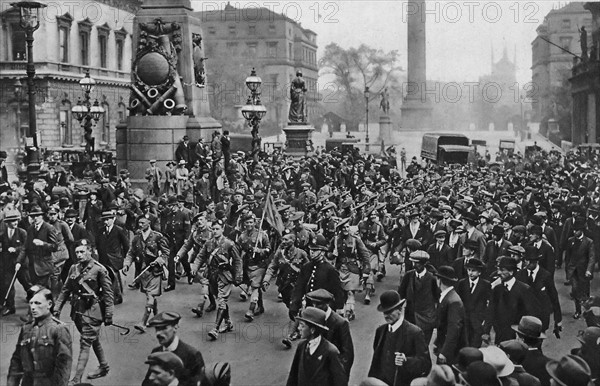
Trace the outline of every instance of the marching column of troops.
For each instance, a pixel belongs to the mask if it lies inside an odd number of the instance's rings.
[[[205,364],[200,352],[177,337],[181,315],[173,311],[159,312],[159,297],[182,281],[198,287],[197,306],[190,310],[199,318],[216,310],[214,328],[207,333],[211,341],[234,329],[228,302],[233,293],[250,302],[244,320],[251,321],[265,312],[263,297],[274,280],[278,296],[288,309],[289,334],[281,343],[290,349],[299,338],[287,385],[347,385],[354,360],[350,322],[365,315],[381,281],[387,280],[390,269],[400,273],[397,291],[382,291],[377,307],[385,322],[374,333],[372,362],[363,385],[587,385],[600,384],[600,300],[589,293],[600,247],[600,180],[598,154],[535,152],[527,156],[498,154],[494,163],[479,159],[476,165],[449,167],[419,164],[415,157],[401,174],[392,148],[378,157],[352,152],[325,152],[299,160],[274,152],[253,160],[242,153],[228,154],[228,136],[215,135],[211,144],[191,143],[187,137],[178,145],[177,158],[162,171],[153,159],[146,173],[147,189],[132,189],[126,169],[108,178],[100,165],[90,176],[96,183],[81,193],[61,165],[43,165],[39,179],[32,183],[7,182],[6,172],[0,173],[0,252],[2,317],[15,314],[15,282],[26,290],[29,307],[8,372],[8,385],[64,385],[82,382],[91,350],[98,359],[99,368],[86,374],[89,380],[106,376],[111,368],[98,338],[102,324],[109,327],[126,297],[121,276],[133,268],[130,286],[146,295],[135,329],[141,333],[154,326],[159,345],[146,360],[149,368],[143,385],[228,385],[232,372],[227,363]],[[560,303],[556,286],[570,286],[575,319],[583,318],[588,326],[578,337],[582,344],[565,357],[552,359],[541,351],[547,332],[561,338],[563,310],[571,306]],[[67,300],[71,305],[70,315],[80,335],[80,351],[72,377],[71,335],[59,318]],[[0,151],[0,171],[6,168]],[[85,196],[84,205],[73,198]]]

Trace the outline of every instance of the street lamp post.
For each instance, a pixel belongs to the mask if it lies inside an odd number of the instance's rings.
[[[84,99],[83,103],[79,98],[77,105],[73,107],[71,111],[75,119],[79,121],[84,129],[85,148],[85,152],[92,158],[95,146],[92,131],[94,125],[93,120],[97,123],[104,113],[104,109],[99,104],[97,99],[92,105],[90,95],[96,83],[94,79],[90,77],[88,69],[84,78],[81,79],[79,83],[84,91]]]
[[[253,68],[250,75],[246,80],[246,84],[251,93],[247,100],[247,104],[242,107],[242,114],[252,129],[251,131],[252,137],[252,157],[255,163],[258,161],[258,157],[261,147],[261,138],[258,132],[261,119],[266,115],[267,110],[261,103],[260,97],[261,91],[260,89],[262,82],[261,78],[257,76],[254,68]]]
[[[40,9],[46,7],[46,5],[35,1],[23,1],[19,2],[11,3],[12,6],[20,9],[20,24],[26,33],[27,53],[27,64],[26,69],[27,77],[29,108],[28,106],[29,120],[28,137],[32,138],[31,143],[27,143],[28,161],[27,170],[29,179],[33,180],[38,178],[40,168],[35,105],[35,86],[34,82],[35,72],[35,67],[33,55],[33,49],[34,33],[39,27],[39,16]]]
[[[366,134],[365,143],[366,141],[365,150],[367,153],[370,149],[369,138],[369,127],[368,123],[369,111],[369,100],[370,94],[369,87],[365,85],[364,95],[366,103]]]
[[[21,132],[21,112],[22,90],[22,83],[20,79],[16,79],[14,83],[14,92],[15,98],[17,102],[16,121],[16,126],[15,135],[20,149],[22,139]]]

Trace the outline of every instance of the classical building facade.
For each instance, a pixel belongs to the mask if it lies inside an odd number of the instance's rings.
[[[562,7],[551,11],[546,16],[543,23],[537,29],[537,36],[532,43],[532,84],[531,95],[533,114],[533,120],[539,122],[549,118],[558,119],[556,102],[560,97],[561,88],[568,87],[568,79],[571,75],[574,55],[580,56],[582,52],[580,38],[580,29],[583,25],[589,34],[592,27],[592,18],[590,12],[584,9],[584,2],[572,2]],[[564,50],[548,43],[547,40],[565,49]]]
[[[96,99],[106,112],[93,129],[96,148],[115,148],[115,126],[126,118],[131,70],[132,41],[131,36],[134,12],[139,6],[139,0],[97,0],[83,2],[61,1],[50,2],[43,10],[39,28],[34,34],[33,52],[36,74],[35,79],[38,144],[43,148],[62,147],[81,147],[83,142],[83,130],[79,122],[72,117],[71,108],[85,95],[78,83],[88,70],[97,83],[91,94],[92,104]],[[0,43],[4,49],[0,51],[0,148],[14,148],[23,146],[28,125],[27,66],[25,34],[19,23],[19,11],[10,6],[10,1],[0,0]],[[20,81],[22,87],[20,93],[16,92]]]
[[[208,65],[207,82],[212,94],[211,103],[211,111],[215,117],[223,121],[224,128],[232,127],[227,122],[239,121],[239,112],[242,105],[246,104],[247,91],[243,81],[250,73],[252,67],[256,68],[257,74],[262,80],[262,103],[266,105],[268,111],[263,121],[271,122],[279,128],[287,125],[289,102],[289,87],[298,70],[302,71],[307,88],[307,106],[309,121],[317,118],[320,113],[318,102],[317,82],[318,76],[317,53],[317,33],[303,27],[298,23],[284,15],[276,13],[266,8],[236,8],[228,3],[222,7],[219,2],[219,9],[208,8],[195,14],[200,18],[203,29],[203,41]]]

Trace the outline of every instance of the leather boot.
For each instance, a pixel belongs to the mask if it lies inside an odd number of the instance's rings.
[[[88,361],[90,352],[90,346],[82,346],[79,354],[78,361],[76,367],[75,373],[69,384],[76,384],[80,383]]]
[[[109,371],[109,366],[104,353],[103,348],[99,340],[98,339],[91,345],[97,358],[99,363],[98,369],[91,373],[88,373],[88,379],[94,379],[106,376]]]
[[[250,309],[246,312],[245,317],[247,321],[252,321],[254,318],[254,313],[256,308],[256,304],[255,302],[251,302],[249,308]]]
[[[230,318],[228,306],[226,304],[226,309],[225,309],[223,317],[224,317],[224,325],[219,329],[219,333],[224,333],[228,332],[233,331],[233,325]]]
[[[157,299],[154,299],[152,310],[152,311],[155,317],[158,313],[158,306]]]
[[[142,319],[141,323],[137,324],[133,327],[141,333],[145,332],[147,322],[149,318],[151,311],[152,313],[153,308],[149,307],[146,307]]]
[[[259,290],[259,297],[257,305],[257,308],[254,314],[255,315],[259,315],[264,313],[265,312],[263,298],[263,291],[261,290]]]
[[[195,316],[202,317],[203,315],[205,302],[204,298],[198,305],[196,308],[192,308],[192,312],[197,315]]]
[[[223,320],[225,312],[225,309],[219,308],[218,307],[217,312],[215,326],[211,331],[209,331],[208,335],[211,340],[217,340],[218,338],[220,326]]]

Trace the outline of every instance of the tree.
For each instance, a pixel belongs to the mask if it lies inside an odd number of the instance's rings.
[[[392,111],[394,102],[398,103],[400,98],[393,98],[394,95],[401,95],[399,76],[402,69],[398,63],[399,55],[396,50],[388,52],[373,48],[363,44],[356,48],[352,47],[345,49],[335,43],[331,43],[325,47],[325,52],[319,63],[321,70],[321,75],[333,75],[338,89],[335,94],[337,98],[330,100],[324,100],[323,103],[336,102],[340,104],[343,114],[356,125],[365,117],[365,87],[369,87],[370,94],[369,101],[379,100],[381,92],[387,87],[391,97]]]

